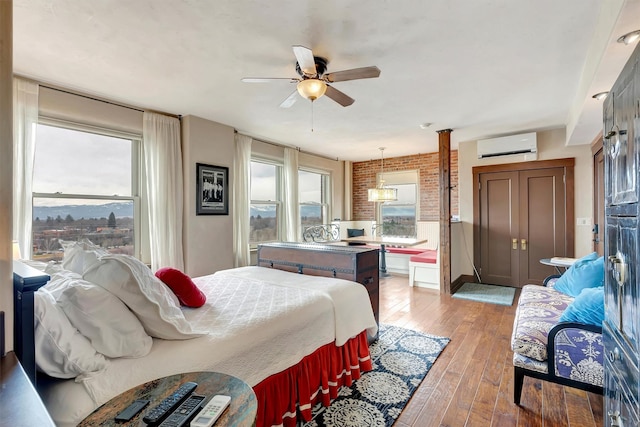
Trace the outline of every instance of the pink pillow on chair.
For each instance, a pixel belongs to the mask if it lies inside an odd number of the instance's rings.
[[[195,308],[201,307],[206,301],[206,296],[194,283],[189,276],[176,269],[168,267],[165,267],[158,270],[155,274],[155,276],[167,285],[175,294],[182,305]]]

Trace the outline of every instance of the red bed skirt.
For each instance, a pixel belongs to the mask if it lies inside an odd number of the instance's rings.
[[[323,346],[301,360],[298,364],[267,378],[253,387],[258,403],[256,427],[295,427],[298,412],[306,422],[310,420],[312,407],[320,402],[325,406],[329,406],[332,399],[336,398],[339,388],[344,385],[351,386],[353,380],[358,379],[362,373],[372,369],[371,359],[367,342],[367,332],[363,332],[339,347],[332,343]]]

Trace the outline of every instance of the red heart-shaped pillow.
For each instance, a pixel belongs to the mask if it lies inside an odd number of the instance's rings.
[[[178,270],[170,267],[165,267],[158,270],[155,275],[173,291],[182,305],[195,308],[201,307],[206,301],[206,296],[194,283],[189,276]]]

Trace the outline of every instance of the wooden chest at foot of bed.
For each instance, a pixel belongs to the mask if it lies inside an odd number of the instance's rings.
[[[307,243],[282,242],[262,244],[258,246],[258,256],[257,265],[308,275],[332,277],[354,281],[362,284],[368,292],[376,322],[379,324],[379,249]]]

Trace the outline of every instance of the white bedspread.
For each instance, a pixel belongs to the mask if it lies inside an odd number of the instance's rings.
[[[353,282],[347,280],[309,276],[302,276],[298,274],[291,274],[283,275],[280,270],[252,266],[222,271],[216,274],[231,274],[237,277],[243,277],[247,278],[258,277],[262,280],[276,285],[299,288],[322,292],[332,300],[335,313],[335,341],[337,346],[343,345],[351,338],[366,329],[370,336],[375,336],[377,328],[369,300],[368,293],[364,286],[353,286]]]
[[[367,293],[363,286],[349,281],[300,275],[259,267],[247,267],[239,269],[227,270],[193,280],[207,295],[207,303],[199,309],[184,309],[186,318],[198,329],[208,329],[208,335],[190,340],[175,341],[155,339],[150,354],[140,359],[113,359],[105,371],[71,381],[66,381],[43,391],[43,399],[53,418],[59,426],[74,426],[94,409],[127,389],[156,378],[183,372],[212,370],[236,376],[253,386],[268,377],[297,363],[320,346],[336,341],[339,345],[366,329],[374,335],[377,329]]]

